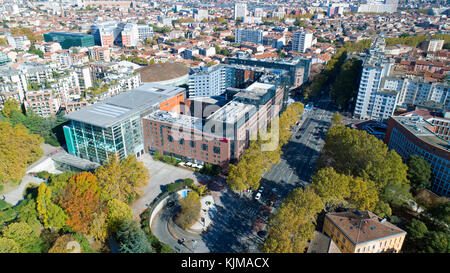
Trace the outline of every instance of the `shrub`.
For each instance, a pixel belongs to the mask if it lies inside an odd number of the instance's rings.
[[[41,171],[36,174],[36,175],[41,178],[45,179],[49,179],[50,175],[51,174],[47,171]]]
[[[156,160],[161,160],[161,156],[162,157],[160,153],[159,152],[155,152],[153,155],[153,159]]]
[[[11,205],[5,201],[4,200],[0,200],[0,211],[11,207]]]
[[[183,180],[183,183],[184,185],[189,187],[193,185],[194,182],[193,179],[189,178],[187,178]]]

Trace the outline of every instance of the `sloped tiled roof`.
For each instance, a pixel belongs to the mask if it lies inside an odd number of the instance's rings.
[[[399,235],[406,232],[385,220],[382,219],[370,211],[348,211],[344,212],[329,213],[325,216],[334,223],[355,245],[395,235]]]

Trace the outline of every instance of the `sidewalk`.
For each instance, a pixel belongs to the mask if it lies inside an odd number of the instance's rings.
[[[200,199],[201,205],[201,209],[200,216],[194,224],[194,225],[189,228],[191,230],[195,232],[201,233],[204,230],[212,223],[212,219],[215,215],[217,212],[216,206],[214,202],[213,196],[209,195]],[[209,205],[206,203],[210,202],[210,204]]]
[[[40,178],[38,178],[34,176],[29,175],[25,175],[22,179],[22,181],[20,185],[15,189],[1,196],[1,199],[4,200],[12,205],[16,205],[18,202],[24,198],[24,192],[27,185],[31,183],[33,184],[40,185],[44,180]]]

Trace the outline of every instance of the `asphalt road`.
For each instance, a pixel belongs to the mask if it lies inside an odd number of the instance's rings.
[[[295,130],[288,144],[284,145],[280,163],[272,166],[271,170],[264,174],[261,183],[266,189],[271,189],[275,188],[280,198],[284,198],[293,189],[301,186],[306,187],[311,181],[311,176],[315,171],[315,166],[319,157],[324,144],[324,137],[331,124],[331,120],[334,110],[329,99],[320,99],[309,112],[303,114],[302,119],[299,125]]]

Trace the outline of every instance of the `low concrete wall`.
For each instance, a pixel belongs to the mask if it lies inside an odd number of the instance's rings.
[[[168,202],[168,201],[172,200],[176,198],[177,199],[182,196],[182,193],[187,190],[190,191],[190,189],[182,189],[178,191],[170,194],[159,202],[152,210],[149,221],[150,228],[151,230],[152,224],[152,223],[155,217],[160,211]],[[174,197],[174,194],[179,195],[176,197]]]
[[[53,159],[49,157],[47,158],[33,166],[27,170],[27,173],[36,173],[42,171],[48,171],[49,173],[58,174],[62,172],[60,171],[58,171],[55,166],[54,161],[52,160]]]

